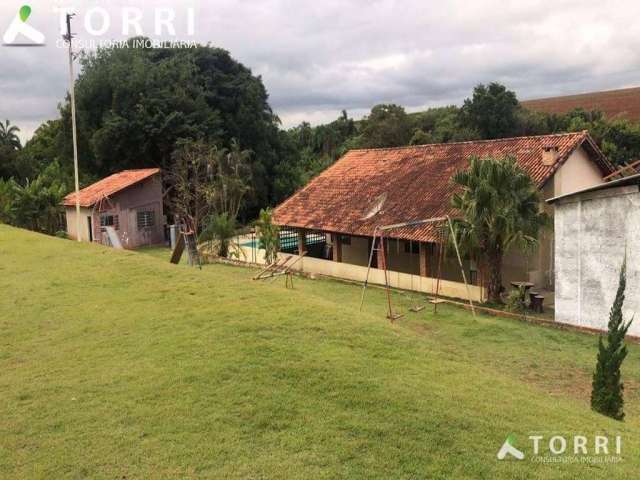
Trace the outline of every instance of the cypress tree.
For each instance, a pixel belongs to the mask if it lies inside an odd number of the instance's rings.
[[[597,362],[592,384],[591,406],[594,411],[621,421],[624,419],[623,407],[624,403],[623,394],[624,387],[621,377],[621,365],[628,352],[624,342],[624,338],[631,324],[631,320],[625,324],[623,318],[622,309],[625,297],[626,281],[626,255],[621,268],[617,293],[610,312],[606,344],[603,340],[603,336],[599,336]]]

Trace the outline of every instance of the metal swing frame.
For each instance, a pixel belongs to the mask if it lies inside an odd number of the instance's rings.
[[[454,229],[452,219],[448,216],[410,221],[387,225],[379,225],[375,227],[369,258],[366,275],[361,296],[360,311],[364,303],[365,295],[369,280],[369,276],[373,259],[374,252],[381,251],[381,264],[377,267],[384,271],[384,287],[386,292],[387,304],[387,317],[392,323],[404,315],[394,312],[391,297],[391,288],[389,284],[389,277],[385,246],[385,239],[388,238],[388,232],[401,228],[408,228],[431,224],[446,224],[445,229],[448,227],[452,236],[458,262],[466,289],[470,307],[474,317],[476,316],[475,309],[465,271],[463,266],[462,259]],[[434,301],[434,314],[437,310],[438,296],[439,291],[442,263],[444,255],[444,240],[440,245],[438,256],[438,271],[436,281],[437,284]]]

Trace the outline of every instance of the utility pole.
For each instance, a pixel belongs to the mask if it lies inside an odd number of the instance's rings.
[[[74,155],[74,169],[75,183],[76,205],[76,233],[77,241],[81,242],[81,232],[80,207],[79,184],[78,154],[77,145],[76,117],[74,80],[72,43],[73,35],[71,32],[71,19],[75,14],[66,13],[67,34],[62,37],[68,44],[69,68],[70,90],[70,96],[72,120],[73,151]]]

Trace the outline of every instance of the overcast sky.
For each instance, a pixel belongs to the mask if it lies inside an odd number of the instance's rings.
[[[42,121],[57,117],[57,106],[69,88],[66,51],[57,46],[59,17],[54,8],[72,6],[77,10],[74,29],[81,41],[122,39],[122,7],[142,8],[144,34],[152,38],[193,40],[221,47],[262,77],[270,96],[270,103],[287,128],[304,120],[315,124],[333,120],[342,108],[358,119],[377,103],[390,102],[401,104],[411,111],[426,107],[460,103],[477,83],[498,80],[517,92],[520,99],[640,85],[640,1],[516,1],[448,1],[281,0],[107,1],[33,0],[27,23],[46,35],[44,48],[0,47],[0,119],[8,118],[21,128],[26,139]],[[85,28],[86,13],[93,7],[103,7],[109,15],[111,25],[106,33],[93,37]],[[154,31],[154,7],[172,7],[175,11],[175,38],[165,30],[159,37]],[[24,2],[5,0],[0,4],[0,33],[4,33]],[[187,6],[194,9],[193,36],[189,35]],[[102,27],[101,11],[91,15],[93,29]]]

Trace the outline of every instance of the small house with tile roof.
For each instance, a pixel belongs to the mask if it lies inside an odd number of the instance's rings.
[[[602,183],[604,177],[613,171],[613,167],[586,131],[573,133],[390,148],[351,150],[275,209],[273,219],[286,232],[280,237],[284,252],[295,253],[306,252],[306,256],[361,266],[367,266],[375,227],[457,214],[451,207],[451,197],[456,188],[451,179],[454,173],[467,167],[470,157],[513,157],[536,183],[544,200]],[[391,230],[386,234],[388,238],[386,265],[389,270],[421,277],[435,277],[437,252],[441,241],[435,225],[428,224]],[[553,285],[553,232],[546,232],[541,236],[537,253],[526,255],[518,251],[508,252],[504,260],[503,280],[507,288],[510,281],[531,281],[540,289],[551,289]],[[462,276],[455,260],[446,258],[440,278],[461,283]],[[473,284],[483,287],[482,275],[473,259],[466,259],[464,263],[467,276]],[[382,264],[382,260],[373,257],[373,268]],[[297,238],[297,242],[283,241],[292,238]],[[541,208],[551,208],[541,202]]]
[[[107,243],[106,227],[113,227],[124,248],[134,248],[144,245],[158,244],[164,241],[163,194],[160,168],[151,168],[147,169],[127,170],[113,174],[79,191],[80,209],[80,231],[76,232],[76,195],[74,191],[63,199],[65,209],[67,228],[67,234],[72,238],[90,242]]]

